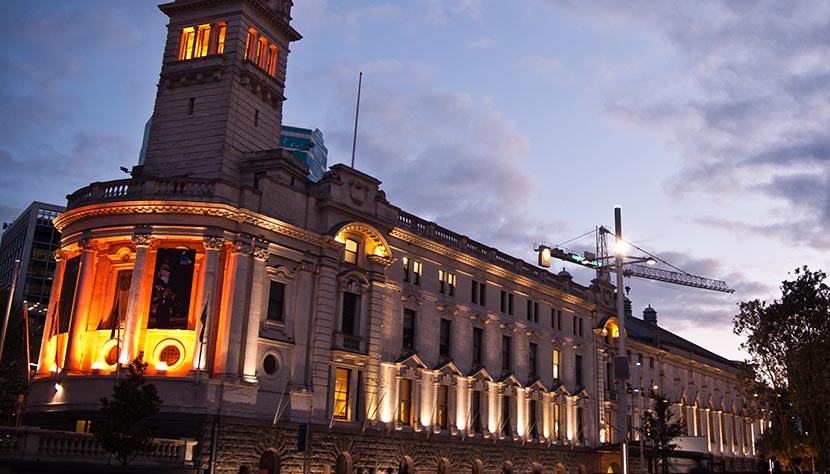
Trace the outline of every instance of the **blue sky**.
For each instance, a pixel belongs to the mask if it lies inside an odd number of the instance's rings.
[[[613,226],[613,205],[623,206],[624,237],[688,272],[727,281],[737,292],[729,295],[641,280],[628,281],[636,315],[649,304],[657,309],[659,324],[727,357],[739,357],[738,341],[730,332],[737,301],[775,298],[779,283],[798,265],[830,270],[830,127],[830,36],[827,32],[830,5],[825,2],[634,1],[472,0],[295,0],[292,24],[305,38],[291,46],[286,85],[285,124],[322,129],[332,163],[350,161],[357,77],[364,72],[356,167],[380,179],[389,199],[403,209],[532,262],[534,242],[563,242],[601,225]],[[75,2],[4,2],[0,7],[2,49],[0,104],[0,221],[11,221],[32,199],[64,204],[65,195],[91,182],[123,178],[119,168],[136,162],[144,125],[152,109],[167,21],[152,2],[87,0]],[[590,249],[594,243],[589,238],[569,245],[577,250]],[[592,275],[568,266],[583,285]]]

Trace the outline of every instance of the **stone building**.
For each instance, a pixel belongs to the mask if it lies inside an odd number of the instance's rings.
[[[613,449],[619,395],[608,372],[618,336],[613,286],[599,279],[584,287],[564,273],[556,275],[401,210],[388,201],[377,179],[343,165],[334,165],[317,183],[308,180],[308,165],[278,146],[288,45],[301,37],[290,25],[291,0],[180,0],[159,6],[170,18],[158,92],[144,164],[133,169],[131,179],[93,184],[69,195],[67,211],[54,220],[62,238],[37,376],[32,385],[26,420],[44,427],[63,430],[94,423],[100,397],[110,392],[118,366],[141,354],[150,365],[149,376],[164,401],[158,421],[161,437],[196,439],[196,467],[215,472],[236,472],[241,463],[273,472],[503,472],[610,472],[620,465]],[[746,426],[735,387],[735,365],[690,344],[653,324],[630,317],[631,352],[648,360],[642,376],[669,388],[694,436],[712,436],[707,449],[720,458],[738,461],[752,455],[752,437],[744,434]],[[633,393],[629,406],[639,407]]]

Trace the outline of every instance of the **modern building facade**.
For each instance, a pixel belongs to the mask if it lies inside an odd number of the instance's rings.
[[[0,245],[0,287],[9,288],[14,277],[15,260],[20,260],[20,269],[15,290],[15,303],[26,301],[30,308],[30,317],[45,320],[56,264],[54,253],[60,246],[60,233],[53,227],[52,220],[66,209],[62,206],[40,202],[34,202],[11,223],[5,226]]]
[[[316,182],[308,178],[310,166],[280,146],[276,131],[280,130],[287,51],[300,36],[290,25],[291,0],[180,0],[159,6],[170,19],[157,99],[144,164],[135,168],[130,179],[93,184],[70,195],[66,212],[54,219],[62,237],[37,376],[32,386],[25,419],[44,427],[67,430],[97,415],[99,397],[110,392],[118,366],[142,354],[164,403],[158,421],[161,437],[195,439],[196,468],[231,473],[243,464],[270,472],[476,472],[611,472],[619,469],[618,433],[613,432],[621,395],[630,397],[631,417],[637,418],[640,400],[615,386],[609,371],[619,336],[613,286],[600,280],[582,286],[565,274],[555,275],[392,205],[373,176],[336,164]],[[705,451],[730,466],[750,461],[761,422],[751,423],[741,415],[734,364],[663,331],[649,313],[647,323],[631,316],[626,320],[632,359],[642,357],[641,378],[664,387],[687,422],[689,437],[707,440]]]
[[[323,175],[327,168],[327,157],[328,151],[324,143],[322,132],[318,128],[314,130],[290,126],[282,125],[280,135],[280,146],[304,161],[309,167],[309,173],[308,177],[311,181],[316,182],[322,179]]]

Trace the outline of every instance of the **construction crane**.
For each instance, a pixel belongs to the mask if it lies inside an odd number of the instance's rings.
[[[578,253],[556,247],[547,243],[536,244],[533,249],[538,253],[539,258],[538,265],[549,269],[551,257],[582,265],[596,270],[598,278],[605,281],[610,281],[610,272],[616,272],[613,262],[614,256],[608,254],[605,235],[615,235],[605,227],[601,226],[596,229],[597,253],[589,252]],[[623,275],[627,277],[637,277],[686,286],[728,293],[735,292],[723,281],[697,276],[686,272],[666,270],[649,266],[657,263],[657,258],[650,256],[638,260],[648,265],[625,263],[622,267]]]

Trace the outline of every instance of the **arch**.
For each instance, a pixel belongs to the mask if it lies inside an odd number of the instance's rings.
[[[329,234],[335,237],[335,241],[341,243],[345,243],[346,234],[360,234],[365,240],[365,254],[379,257],[388,258],[392,257],[390,247],[380,232],[373,227],[365,223],[356,221],[337,224],[333,226]]]
[[[472,464],[472,474],[484,474],[484,467],[483,462],[479,459],[474,459],[473,463]]]
[[[352,474],[353,470],[353,463],[351,455],[347,451],[339,454],[336,461],[335,474]]]
[[[409,455],[404,455],[399,463],[398,474],[415,474],[414,469],[414,464],[412,459]]]
[[[598,328],[602,330],[601,331],[600,335],[610,334],[612,338],[619,338],[619,323],[617,317],[612,315],[609,315],[599,320]]]
[[[276,450],[269,448],[262,453],[259,463],[259,469],[260,473],[275,474],[279,474],[281,470],[281,457]]]
[[[610,463],[606,472],[609,474],[618,474],[622,472],[622,470],[619,464],[615,461],[614,461]]]
[[[450,462],[446,457],[442,457],[438,463],[438,474],[452,474],[452,466]]]

